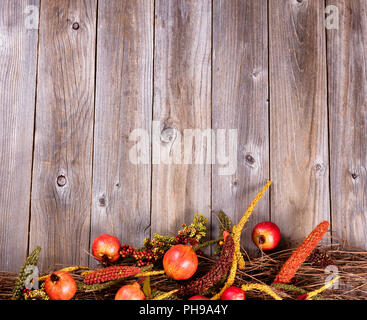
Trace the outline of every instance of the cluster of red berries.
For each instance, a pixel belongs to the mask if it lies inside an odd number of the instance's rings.
[[[160,257],[160,254],[153,252],[153,246],[149,243],[145,245],[145,249],[138,250],[134,249],[131,245],[123,244],[120,249],[119,252],[122,258],[131,257],[135,259],[138,267],[140,267],[155,263]],[[190,237],[186,234],[180,234],[175,237],[174,245],[181,244],[195,246],[201,243],[195,239]],[[199,255],[203,255],[202,251],[198,250],[195,252]]]
[[[132,256],[134,254],[135,250],[131,245],[123,244],[125,245],[122,245],[119,252],[122,258],[127,258],[125,257]]]
[[[137,265],[141,267],[141,266],[145,266],[150,264],[154,264],[156,262],[156,258],[151,250],[148,249],[148,250],[135,251],[133,255],[133,256],[137,262]]]
[[[142,250],[136,250],[130,245],[125,244],[121,246],[120,251],[119,251],[122,258],[131,257],[133,257],[136,261],[136,262],[139,267],[148,265],[153,263],[156,262],[156,258],[153,253],[150,249]]]
[[[174,244],[181,244],[195,246],[199,244],[200,244],[200,242],[193,238],[191,238],[187,235],[183,234],[180,234],[176,236],[176,243]],[[198,250],[196,252],[197,255],[201,255],[203,254],[202,251]]]
[[[185,245],[189,244],[193,246],[199,244],[199,242],[195,239],[189,237],[189,236],[182,234],[176,236],[176,243],[174,244],[185,244]]]

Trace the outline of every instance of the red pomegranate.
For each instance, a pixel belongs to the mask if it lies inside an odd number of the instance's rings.
[[[265,221],[258,224],[254,227],[252,235],[252,239],[254,243],[257,247],[263,251],[266,251],[274,249],[278,244],[280,240],[281,236],[281,235],[280,231],[277,225],[269,221]]]
[[[231,286],[224,291],[221,297],[221,300],[245,300],[245,292],[240,288],[235,286]]]
[[[188,245],[179,244],[174,246],[167,251],[164,256],[163,261],[163,265],[166,275],[176,280],[185,280],[190,278],[196,272],[198,265],[198,259],[196,254],[192,247]]]
[[[119,251],[121,246],[119,240],[114,236],[106,234],[103,234],[94,239],[92,246],[92,253],[95,258],[99,261],[106,265],[110,263],[114,262],[118,260],[120,256]]]
[[[115,300],[145,300],[145,296],[138,283],[136,282],[130,285],[125,285],[121,287],[118,291],[115,296]]]
[[[76,282],[72,276],[68,272],[64,271],[57,271],[48,276],[45,282],[45,290],[47,294],[51,300],[69,300],[73,298],[77,290]]]

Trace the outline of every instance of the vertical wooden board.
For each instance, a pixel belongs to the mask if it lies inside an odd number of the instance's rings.
[[[40,17],[40,41],[34,158],[30,244],[32,249],[37,245],[41,245],[43,250],[39,267],[43,269],[60,264],[84,264],[88,262],[88,255],[84,250],[88,250],[90,225],[93,133],[95,47],[96,25],[96,0],[49,1],[42,1]]]
[[[324,1],[311,1],[281,0],[283,1],[269,1],[270,91],[270,147],[271,177],[273,181],[271,196],[271,218],[280,227],[284,240],[304,238],[321,220],[329,220],[330,207],[329,190],[328,138],[327,107],[326,60],[324,14]]]
[[[16,0],[18,1],[0,1],[0,8],[0,139],[0,179],[1,183],[0,198],[0,270],[17,272],[24,261],[27,252],[31,178],[32,155],[35,96],[38,32],[37,28],[38,20],[37,9],[39,5],[39,1]],[[34,23],[26,24],[26,19],[33,12],[35,18]]]
[[[91,239],[103,233],[115,234],[122,242],[137,246],[141,245],[145,236],[149,236],[150,212],[150,182],[151,176],[150,153],[150,137],[152,113],[153,46],[153,16],[154,8],[153,1],[141,0],[137,1],[121,0],[99,2],[98,27],[97,64],[95,129],[94,172]],[[139,129],[148,136],[145,140],[139,135],[139,143],[143,141],[147,143],[141,151],[146,155],[145,163],[136,164],[129,159],[138,143],[134,139],[133,131]]]
[[[157,0],[156,4],[155,23],[154,95],[153,118],[157,125],[153,124],[152,213],[152,231],[167,234],[171,234],[177,231],[183,222],[190,222],[195,212],[202,213],[209,217],[209,211],[211,191],[210,181],[211,169],[210,164],[205,164],[207,157],[203,158],[203,164],[197,164],[199,158],[187,156],[185,165],[184,156],[184,129],[199,129],[198,136],[206,129],[211,129],[211,1],[182,1],[178,0],[170,1]],[[196,144],[197,138],[189,151],[208,150],[203,137],[203,150]],[[169,159],[176,159],[170,164],[165,164],[167,154],[173,157]],[[158,154],[162,157],[159,161]],[[182,141],[180,146],[180,136]]]
[[[213,129],[217,134],[219,129],[236,129],[237,135],[237,152],[233,154],[236,161],[236,171],[221,176],[219,171],[222,167],[217,156],[213,172],[213,209],[217,212],[221,209],[229,215],[234,223],[238,221],[252,200],[269,178],[269,147],[268,124],[268,49],[267,26],[267,1],[229,1],[219,0],[213,2],[213,117]],[[259,203],[246,227],[241,239],[242,244],[246,250],[253,252],[256,248],[251,240],[251,230],[256,223],[269,219],[269,191]],[[229,131],[226,140],[226,153],[230,155],[228,148],[229,144]],[[217,138],[216,153],[220,152],[220,146]]]
[[[367,86],[367,66],[366,62],[367,52],[367,5],[365,1],[340,1],[327,1],[328,5],[336,6],[339,12],[339,24],[338,29],[331,29],[327,31],[328,55],[328,66],[330,137],[331,183],[331,202],[333,229],[333,235],[347,241],[351,246],[367,249],[367,204],[366,200],[367,194],[367,108],[366,104]],[[333,9],[334,13],[330,12],[330,14],[338,13]]]

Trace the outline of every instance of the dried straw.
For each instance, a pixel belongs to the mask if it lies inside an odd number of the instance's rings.
[[[337,268],[338,275],[340,276],[339,283],[339,288],[333,288],[325,290],[318,298],[337,300],[367,300],[367,252],[360,250],[346,247],[333,241],[333,244],[323,244],[317,247],[320,249],[327,252]],[[284,262],[289,258],[294,249],[288,249],[269,254],[264,253],[257,257],[251,260],[247,259],[245,269],[237,271],[234,285],[239,286],[252,283],[265,284],[270,286]],[[278,287],[271,287],[282,299],[295,299],[304,291],[309,292],[322,287],[330,279],[330,273],[325,273],[325,269],[318,267],[306,262],[301,267],[290,284],[289,288],[293,288],[292,285],[297,286],[297,292],[290,290],[283,290]],[[125,284],[135,282],[136,278],[131,277],[107,289],[99,291],[89,292],[78,291],[74,299],[80,300],[100,300],[113,299],[119,287]],[[10,299],[17,275],[13,273],[5,272],[0,272],[0,299]],[[150,282],[153,290],[156,289],[160,291],[167,292],[178,288],[178,283],[163,274],[151,276]],[[207,272],[215,262],[215,258],[203,255],[200,259],[199,263],[198,276]],[[273,299],[268,295],[260,291],[256,290],[246,292],[247,299]],[[73,275],[76,281],[82,283],[83,277],[80,275],[81,271],[76,271]]]

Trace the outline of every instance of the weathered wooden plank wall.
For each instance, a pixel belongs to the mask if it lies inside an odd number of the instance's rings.
[[[93,123],[94,103],[94,74],[97,0],[89,0],[47,1],[43,0],[41,4],[37,98],[33,169],[32,198],[30,232],[30,248],[40,244],[44,250],[40,260],[40,267],[44,269],[51,265],[70,263],[88,263],[88,255],[83,251],[89,249],[92,176]]]
[[[271,177],[274,181],[271,197],[271,218],[283,231],[283,242],[292,239],[302,238],[318,223],[323,220],[329,220],[330,205],[329,196],[328,133],[327,110],[326,56],[325,37],[325,24],[324,5],[323,1],[269,1],[269,26],[270,110],[270,151]]]
[[[93,238],[102,233],[113,233],[123,241],[137,245],[152,232],[173,233],[197,211],[211,218],[212,230],[216,233],[216,219],[209,211],[223,209],[236,221],[268,178],[273,181],[272,188],[260,202],[243,236],[242,245],[253,253],[254,247],[250,241],[250,230],[257,221],[271,219],[281,227],[284,245],[288,240],[302,238],[322,219],[331,219],[333,233],[353,245],[366,248],[366,161],[366,84],[365,45],[367,38],[367,9],[363,0],[228,0],[133,0],[3,0],[0,5],[0,182],[0,270],[17,271],[29,250],[39,244],[43,247],[41,266],[43,270],[58,264],[91,263],[88,253]],[[324,8],[329,4],[339,8],[339,29],[326,31]],[[30,9],[40,9],[39,29],[26,27]],[[236,172],[224,164],[230,157],[230,140],[236,147]],[[201,142],[197,132],[184,129],[207,129]],[[184,152],[184,138],[192,139],[193,145]],[[200,164],[200,143],[204,144],[204,163]],[[230,129],[237,130],[237,140],[231,139]],[[142,163],[135,165],[131,158],[138,158]],[[226,167],[227,175],[220,175]],[[225,141],[220,139],[225,130]]]
[[[173,1],[157,0],[155,11],[155,44],[154,67],[154,91],[153,120],[156,121],[159,134],[156,140],[153,140],[152,205],[152,231],[162,233],[173,232],[178,229],[183,222],[191,219],[194,212],[201,212],[209,216],[210,206],[210,184],[211,166],[204,164],[195,165],[196,158],[185,157],[183,133],[185,129],[211,129],[211,0],[193,1],[177,0]],[[173,164],[164,164],[171,160]]]
[[[34,122],[37,51],[38,34],[37,29],[25,29],[24,12],[27,6],[39,6],[38,1],[29,1],[25,0],[15,2],[3,0],[0,4],[0,146],[0,178],[1,184],[0,197],[0,266],[2,270],[17,270],[26,257],[28,241],[28,229],[31,183],[33,132]]]
[[[365,0],[349,1],[326,1],[330,5],[335,5],[339,10],[340,15],[339,30],[328,30],[328,62],[329,84],[329,99],[331,179],[331,200],[333,229],[335,236],[347,240],[349,244],[358,247],[367,248],[367,148],[367,106],[366,102],[367,90],[367,4]]]
[[[100,2],[98,8],[96,105],[95,112],[94,159],[91,239],[103,233],[114,234],[128,243],[139,246],[147,235],[149,237],[151,180],[150,150],[146,150],[148,164],[134,165],[129,161],[129,152],[135,141],[129,141],[129,135],[135,129],[146,130],[150,136],[152,113],[153,44],[153,1],[141,0],[133,2],[129,0],[115,0],[106,2]]]
[[[246,208],[269,177],[268,95],[268,50],[267,1],[229,1],[213,1],[214,10],[213,21],[213,116],[213,128],[216,133],[221,129],[237,129],[237,166],[235,174],[225,175],[220,175],[220,171],[224,166],[217,162],[214,166],[212,178],[213,184],[213,209],[217,211],[223,209],[234,221],[238,221]],[[256,247],[252,242],[250,230],[260,221],[269,220],[269,192],[264,197],[255,210],[253,218],[249,221],[243,234],[242,243],[246,250],[254,251]],[[227,143],[228,144],[230,132],[228,132]],[[219,145],[217,138],[217,150]]]

